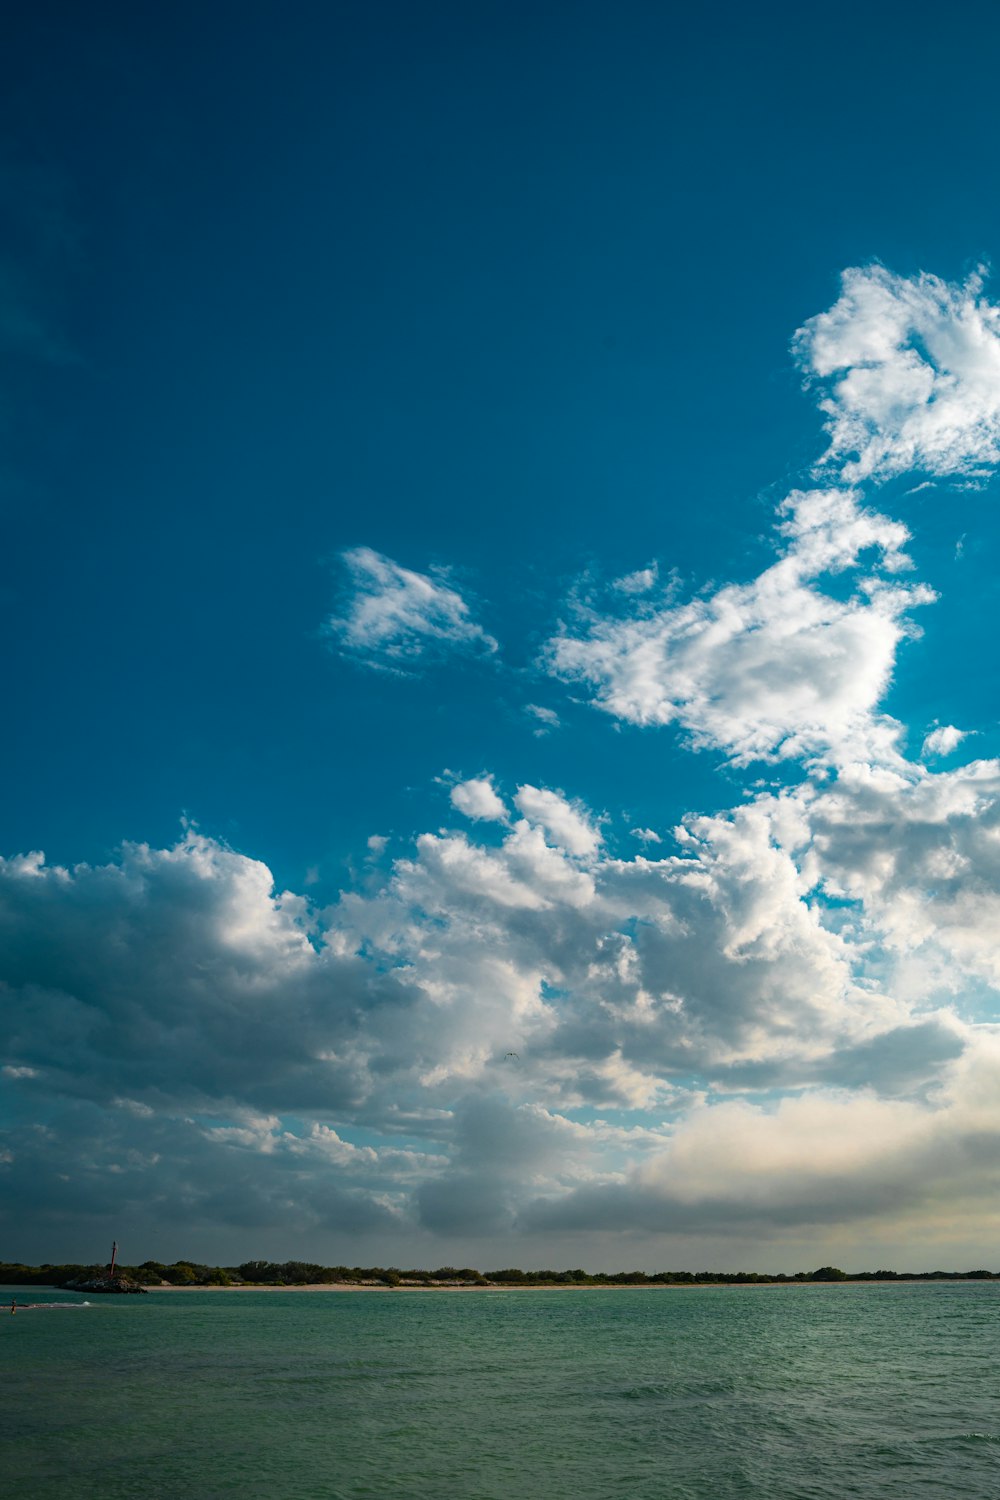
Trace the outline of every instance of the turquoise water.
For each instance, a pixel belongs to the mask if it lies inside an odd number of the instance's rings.
[[[720,1500],[840,1500],[857,1495],[879,1500],[985,1500],[1000,1491],[1000,1284],[490,1292],[162,1293],[0,1316],[4,1376],[0,1426],[7,1492],[31,1500],[206,1500],[239,1494],[246,1500],[342,1500],[397,1496],[415,1500]],[[46,1296],[21,1287],[19,1300]]]

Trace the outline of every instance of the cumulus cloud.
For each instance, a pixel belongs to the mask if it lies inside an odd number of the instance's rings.
[[[451,803],[458,811],[473,820],[496,821],[507,821],[507,809],[495,790],[490,777],[468,779],[452,787],[450,794]]]
[[[944,725],[935,728],[928,733],[923,742],[921,752],[922,756],[944,756],[952,753],[967,736],[968,731],[962,731],[952,725]]]
[[[571,854],[585,856],[595,853],[601,841],[600,833],[583,808],[578,804],[574,805],[560,794],[528,785],[520,786],[514,799],[518,808],[527,818],[545,829],[553,843]]]
[[[931,1139],[965,1141],[948,1089],[978,1033],[913,983],[904,997],[878,981],[882,954],[934,944],[934,985],[942,965],[1000,984],[988,940],[1000,883],[991,843],[1000,779],[995,767],[906,783],[910,811],[886,852],[885,815],[901,779],[886,772],[764,796],[728,813],[688,819],[675,833],[675,852],[620,860],[606,852],[593,814],[550,788],[522,786],[499,844],[448,831],[421,835],[384,881],[320,911],[303,898],[276,890],[267,867],[193,832],[171,850],[129,846],[108,866],[50,867],[39,854],[0,864],[0,945],[9,998],[4,1073],[16,1107],[1,1146],[17,1192],[83,1216],[92,1210],[55,1187],[69,1165],[110,1212],[156,1199],[157,1212],[187,1214],[257,1227],[291,1197],[298,1223],[325,1234],[336,1216],[351,1234],[526,1234],[600,1219],[613,1204],[620,1228],[742,1221],[772,1196],[778,1219],[805,1223],[856,1178],[861,1198],[875,1193],[859,1131],[815,1162],[784,1137],[822,1133],[804,1105],[746,1103],[762,1090],[802,1090],[836,1135],[841,1101],[860,1099],[868,1128],[902,1122],[927,1163]],[[942,857],[976,860],[975,902],[942,880]],[[743,1139],[756,1164],[746,1177],[722,1170],[731,1143]],[[921,932],[928,880],[940,912]],[[852,930],[842,919],[845,899],[864,907]],[[36,1131],[39,1098],[47,1102],[49,1133]],[[900,1180],[891,1162],[872,1181]],[[910,1204],[909,1175],[894,1202]]]
[[[906,472],[981,477],[1000,461],[1000,309],[984,297],[981,272],[956,285],[929,274],[905,277],[873,265],[844,271],[840,297],[831,309],[810,319],[796,334],[795,350],[809,380],[823,392],[820,401],[830,439],[825,464],[837,469],[847,483],[886,479]]]
[[[874,774],[858,766],[831,787],[801,794],[808,807],[809,847],[803,862],[806,878],[820,882],[832,896],[856,901],[866,934],[883,944],[892,958],[896,984],[920,996],[937,991],[964,992],[970,978],[1000,988],[1000,960],[995,935],[1000,928],[1000,762],[978,761],[949,772],[906,779],[889,773]]]
[[[530,1076],[552,1101],[614,1100],[643,1108],[672,1089],[671,1076],[701,1071],[718,1081],[740,1066],[754,1066],[760,1085],[818,1075],[834,1056],[906,1021],[906,1011],[893,1000],[854,983],[849,946],[808,900],[793,850],[805,837],[802,809],[781,802],[690,822],[680,831],[682,852],[657,859],[614,860],[598,846],[579,854],[549,844],[550,834],[527,817],[513,825],[499,846],[480,847],[459,833],[421,836],[414,858],[398,861],[389,888],[375,897],[347,899],[337,915],[351,949],[381,950],[406,967],[408,982],[448,1012],[448,1043],[432,1076],[475,1077],[510,1048],[519,1053],[518,1079]]]
[[[0,862],[0,949],[11,1014],[4,1044],[9,1067],[39,1070],[51,1090],[89,1098],[103,1106],[124,1099],[154,1108],[204,1112],[223,1101],[264,1114],[293,1110],[313,1112],[361,1105],[372,1086],[367,1067],[376,1031],[413,1002],[404,974],[384,973],[320,940],[306,899],[276,890],[268,867],[193,833],[171,849],[127,845],[111,864],[67,869],[47,865],[41,857]],[[365,1014],[368,1041],[359,1042],[359,1019]]]
[[[358,547],[342,554],[351,583],[341,613],[330,616],[325,629],[345,653],[373,665],[382,665],[398,670],[412,667],[423,658],[446,650],[493,654],[498,644],[473,618],[468,602],[440,575],[434,578],[404,567],[367,547]]]
[[[777,1228],[840,1225],[861,1220],[917,1218],[925,1237],[940,1233],[957,1212],[968,1211],[982,1221],[982,1203],[1000,1188],[1000,1037],[991,1032],[978,1034],[947,1070],[932,1102],[884,1099],[869,1091],[821,1091],[782,1099],[770,1106],[735,1100],[699,1105],[680,1123],[667,1147],[611,1185],[589,1184],[555,1198],[540,1198],[524,1211],[527,1221],[539,1228],[601,1229],[614,1224],[685,1232],[753,1227],[773,1234]]]
[[[669,835],[636,826],[643,853],[617,859],[601,833],[608,818],[553,787],[524,782],[507,804],[488,773],[444,784],[462,825],[422,833],[394,860],[384,835],[371,836],[363,884],[326,907],[276,886],[267,865],[192,831],[170,849],[128,844],[106,865],[50,866],[38,852],[0,862],[0,970],[9,1016],[0,1066],[10,1111],[0,1144],[1,1197],[47,1229],[127,1215],[132,1223],[225,1224],[261,1235],[293,1216],[295,1231],[410,1246],[415,1236],[520,1237],[598,1232],[767,1235],[875,1221],[941,1234],[1000,1186],[1000,1036],[994,1022],[1000,986],[1000,762],[980,761],[947,772],[903,759],[900,726],[880,709],[914,610],[934,595],[906,577],[908,531],[843,484],[791,493],[777,509],[774,560],[755,578],[680,600],[659,588],[653,563],[584,598],[543,654],[549,673],[587,688],[601,709],[630,724],[678,726],[693,747],[720,749],[733,764],[802,761],[802,780],[683,822]],[[885,479],[904,468],[976,476],[1000,453],[997,316],[978,286],[894,277],[878,268],[848,273],[837,305],[801,329],[796,346],[811,380],[822,384],[831,469],[845,482]],[[497,650],[445,574],[421,575],[363,547],[344,554],[352,588],[328,630],[347,655],[402,672],[439,652]],[[922,744],[925,759],[953,753],[967,732],[936,724]],[[555,711],[530,704],[539,734],[559,724]]]
[[[542,661],[555,676],[591,687],[596,705],[617,718],[641,725],[677,723],[696,748],[719,747],[737,764],[798,758],[834,762],[894,759],[898,726],[877,708],[891,678],[899,643],[913,629],[909,611],[935,597],[926,586],[898,582],[898,574],[910,565],[904,550],[908,535],[904,526],[863,506],[852,491],[793,492],[779,508],[780,558],[749,584],[728,584],[709,596],[623,615],[587,609],[548,643]],[[820,578],[859,570],[851,595],[823,593]]]
[[[84,1259],[91,1244],[100,1244],[108,1222],[127,1223],[135,1252],[144,1244],[167,1259],[205,1245],[207,1258],[216,1259],[220,1238],[227,1239],[229,1257],[258,1252],[286,1257],[292,1232],[295,1244],[328,1242],[335,1236],[398,1235],[402,1217],[391,1189],[375,1186],[373,1173],[359,1174],[329,1162],[317,1166],[282,1144],[272,1150],[256,1150],[237,1140],[216,1137],[192,1119],[156,1112],[145,1119],[102,1109],[90,1100],[67,1100],[52,1113],[52,1124],[43,1132],[29,1122],[16,1122],[7,1135],[10,1145],[0,1180],[7,1205],[18,1204],[17,1217],[0,1210],[8,1239],[26,1234],[38,1257],[53,1240],[67,1253]]]

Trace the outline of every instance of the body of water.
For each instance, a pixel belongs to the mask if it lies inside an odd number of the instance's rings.
[[[30,1500],[204,1500],[237,1495],[246,1500],[609,1500],[847,1500],[983,1500],[1000,1492],[1000,1284],[929,1284],[832,1287],[449,1292],[170,1292],[0,1314],[4,1384],[0,1421],[6,1492]],[[17,1288],[18,1301],[80,1303],[80,1296]]]

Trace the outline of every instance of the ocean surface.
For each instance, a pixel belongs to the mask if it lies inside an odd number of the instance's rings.
[[[792,1500],[952,1500],[1000,1496],[1000,1283],[824,1287],[452,1292],[171,1292],[1,1313],[3,1389],[0,1399],[0,1465],[6,1492],[23,1500],[215,1500],[349,1500],[400,1496],[413,1500]],[[80,1303],[80,1296],[17,1288],[18,1301]]]

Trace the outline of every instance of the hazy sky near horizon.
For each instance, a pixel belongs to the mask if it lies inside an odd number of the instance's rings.
[[[0,826],[0,1220],[5,1258],[94,1258],[116,1236],[128,1259],[268,1255],[360,1262],[798,1269],[816,1264],[995,1267],[1000,1179],[1000,676],[997,665],[1000,316],[995,7],[959,2],[944,29],[907,6],[716,8],[708,14],[646,4],[90,6],[42,3],[11,23],[0,94],[0,421],[7,726]]]

